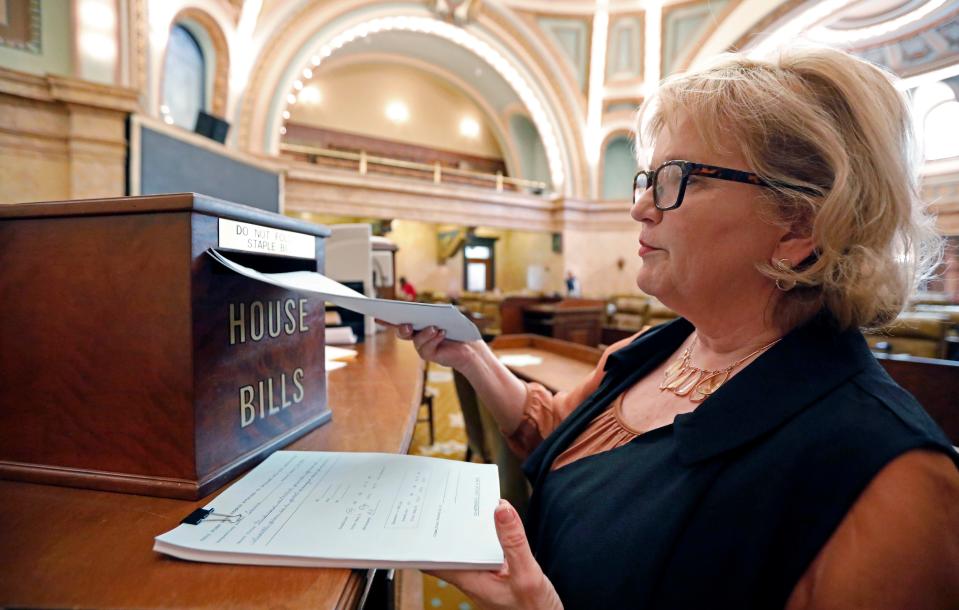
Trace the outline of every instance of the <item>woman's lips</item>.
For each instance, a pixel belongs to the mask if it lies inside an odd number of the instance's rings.
[[[662,249],[656,248],[640,240],[640,247],[638,253],[639,256],[642,257],[652,252],[657,251]]]

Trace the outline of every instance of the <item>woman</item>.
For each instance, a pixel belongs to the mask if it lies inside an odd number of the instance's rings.
[[[730,55],[704,71],[670,77],[643,111],[645,131],[655,143],[650,169],[636,175],[632,216],[639,224],[640,286],[683,317],[609,347],[591,376],[570,392],[553,395],[510,374],[483,343],[445,342],[442,331],[399,328],[424,358],[452,366],[466,375],[518,454],[529,455],[523,468],[533,485],[527,532],[508,504],[496,510],[496,523],[508,564],[503,572],[442,573],[485,607],[518,608],[959,608],[959,460],[946,438],[913,399],[891,381],[869,351],[859,329],[879,327],[897,317],[919,274],[935,262],[939,243],[919,206],[907,108],[884,72],[838,51],[801,49],[767,63]]]

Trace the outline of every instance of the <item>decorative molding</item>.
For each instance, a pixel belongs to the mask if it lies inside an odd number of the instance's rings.
[[[665,77],[677,71],[682,70],[684,65],[688,65],[696,50],[709,36],[729,13],[730,7],[736,4],[737,0],[686,0],[663,7],[660,34],[660,64],[661,76]],[[674,38],[673,24],[688,19],[698,20],[691,38],[677,43],[672,55],[668,56],[667,47]],[[721,5],[721,9],[714,15],[714,5]]]
[[[610,16],[606,56],[606,71],[604,80],[607,85],[614,83],[618,85],[643,82],[645,55],[645,11],[639,11],[634,13],[621,13]],[[635,62],[634,70],[628,71],[615,71],[617,57],[622,40],[620,36],[622,31],[627,31],[627,35],[632,36],[635,46],[632,50],[631,56]],[[627,22],[634,22],[635,27],[630,26]]]
[[[483,0],[427,0],[427,3],[432,11],[441,18],[449,22],[457,25],[464,26],[476,20],[479,13],[482,10]]]
[[[47,102],[57,101],[128,113],[137,111],[139,106],[137,90],[129,88],[103,84],[57,75],[38,76],[0,67],[0,93]]]
[[[40,54],[42,50],[42,17],[40,0],[6,0],[5,7],[5,21],[0,23],[0,46],[2,46],[35,54]]]
[[[536,23],[539,28],[546,33],[553,45],[567,61],[571,69],[579,90],[585,93],[588,88],[590,67],[590,52],[592,41],[592,17],[559,17],[552,15],[536,15]]]

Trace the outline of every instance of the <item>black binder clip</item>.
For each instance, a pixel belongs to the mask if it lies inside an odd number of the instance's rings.
[[[207,509],[199,508],[192,512],[180,522],[183,524],[197,525],[203,521],[222,521],[234,524],[239,522],[242,518],[242,514],[226,514],[216,513],[214,507]]]

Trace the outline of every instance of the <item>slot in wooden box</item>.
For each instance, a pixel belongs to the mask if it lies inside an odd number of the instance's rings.
[[[324,303],[322,297],[285,290],[232,273],[205,253],[216,246],[240,263],[266,271],[323,270],[325,227],[195,194],[168,195],[0,206],[0,478],[189,499],[202,497],[283,446],[330,419],[324,361]]]

